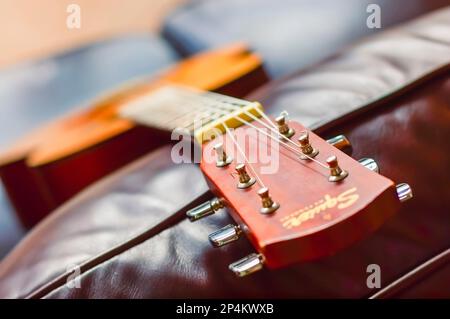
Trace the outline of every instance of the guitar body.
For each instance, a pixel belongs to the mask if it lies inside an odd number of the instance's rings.
[[[10,198],[23,224],[27,227],[31,227],[54,209],[93,182],[163,144],[170,143],[170,131],[138,125],[132,121],[119,117],[118,112],[122,105],[142,95],[169,84],[187,85],[199,89],[218,92],[238,97],[244,96],[268,80],[259,57],[251,52],[243,45],[234,45],[218,50],[199,54],[182,62],[163,72],[152,80],[131,84],[112,93],[94,103],[84,111],[77,112],[39,129],[17,143],[0,157],[0,175]]]

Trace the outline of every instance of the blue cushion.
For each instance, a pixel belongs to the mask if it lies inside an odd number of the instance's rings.
[[[53,57],[42,60],[25,63],[0,70],[0,150],[22,135],[41,124],[64,114],[69,111],[79,107],[99,94],[134,78],[148,75],[168,66],[174,62],[178,56],[163,39],[146,34],[139,34],[99,42]],[[0,258],[17,242],[24,233],[14,216],[13,211],[3,189],[0,184]]]
[[[166,21],[162,33],[182,54],[186,55],[234,41],[246,41],[263,56],[270,74],[274,77],[281,76],[317,62],[360,37],[381,29],[369,29],[366,25],[368,4],[375,3],[381,6],[381,14],[382,30],[393,24],[410,19],[427,11],[446,5],[449,0],[411,0],[405,5],[404,0],[347,0],[343,1],[329,0],[219,0],[192,2],[173,13]]]

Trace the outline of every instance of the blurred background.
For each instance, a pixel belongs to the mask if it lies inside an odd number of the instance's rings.
[[[42,58],[52,54],[72,49],[97,40],[137,32],[158,32],[165,16],[175,7],[186,0],[133,0],[127,1],[117,0],[3,0],[0,3],[0,19],[2,26],[0,41],[1,41],[2,53],[0,57],[0,68],[16,63],[31,59]],[[78,29],[70,29],[66,28],[67,9],[68,5],[73,3],[78,4],[82,11],[82,27]]]
[[[132,79],[153,74],[194,53],[237,41],[245,41],[263,57],[266,69],[272,78],[278,78],[313,64],[367,35],[381,31],[449,4],[446,0],[196,0],[1,0],[0,5],[0,46],[2,50],[0,57],[0,153],[25,133],[68,112],[81,107],[87,102],[100,94]],[[7,197],[0,185],[0,258],[9,251],[26,232],[19,224]],[[66,24],[69,4],[77,4],[81,10],[81,24],[79,29],[69,29]],[[373,2],[381,7],[381,28],[369,28],[366,22],[369,15],[366,8]]]

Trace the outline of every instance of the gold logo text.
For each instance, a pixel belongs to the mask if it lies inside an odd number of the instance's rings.
[[[356,192],[357,188],[352,188],[334,197],[327,194],[320,200],[309,206],[307,206],[289,215],[282,218],[281,220],[283,227],[289,229],[300,226],[303,223],[314,218],[321,213],[326,211],[335,207],[340,210],[348,207],[354,204],[358,200],[359,196]],[[329,220],[331,219],[330,214],[326,214],[327,218],[323,219]]]

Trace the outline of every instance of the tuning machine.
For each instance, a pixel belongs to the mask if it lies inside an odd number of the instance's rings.
[[[211,200],[204,203],[194,208],[187,211],[186,214],[190,221],[192,222],[213,214],[218,210],[224,207],[224,205],[223,200],[220,199],[216,197]]]
[[[279,203],[273,201],[273,200],[269,194],[269,189],[265,187],[263,187],[258,191],[258,195],[260,196],[262,204],[260,211],[261,214],[270,214],[274,212],[280,207]]]
[[[358,160],[359,163],[368,169],[374,172],[379,173],[380,171],[379,167],[377,163],[374,159],[370,158],[362,158]]]
[[[347,149],[351,149],[351,144],[350,142],[345,135],[338,135],[326,140],[326,142],[337,148],[342,151]]]
[[[401,183],[396,185],[396,189],[398,198],[399,198],[400,202],[404,202],[412,198],[413,198],[413,194],[412,189],[409,184],[405,183]]]
[[[344,179],[348,176],[348,172],[340,168],[339,164],[338,163],[337,157],[333,155],[329,157],[326,161],[329,167],[330,171],[329,181],[332,182],[336,182],[340,181]]]
[[[298,143],[299,141],[301,151],[305,155],[300,155],[300,158],[304,160],[310,159],[315,157],[319,154],[319,150],[315,148],[310,144],[309,135],[308,131],[303,131],[298,138]]]
[[[396,190],[398,198],[400,202],[404,202],[412,198],[413,198],[413,194],[412,189],[409,184],[405,183],[401,183],[396,185]],[[377,163],[374,159],[370,158],[363,158],[357,161],[359,162],[359,163],[368,169],[374,172],[379,173],[380,171],[379,167]]]
[[[264,258],[261,254],[253,253],[229,265],[229,269],[239,277],[243,277],[253,273],[262,269],[264,264]]]
[[[307,131],[303,131],[300,135],[298,139],[302,152],[306,156],[300,156],[300,158],[305,160],[311,158],[315,157],[319,152],[319,150],[315,149],[311,144],[309,139],[309,135]],[[345,135],[337,135],[325,141],[329,144],[343,151],[351,148],[351,144]]]
[[[216,166],[219,167],[224,167],[232,163],[233,159],[231,156],[228,156],[223,148],[223,143],[220,142],[214,145],[214,150],[215,150],[217,155]]]
[[[278,130],[280,134],[287,138],[288,138],[292,137],[295,133],[295,130],[289,127],[287,118],[286,114],[283,114],[283,111],[275,120],[278,126]]]
[[[225,226],[218,230],[212,233],[208,236],[209,240],[214,247],[220,247],[235,241],[239,239],[242,232],[240,226],[236,225],[228,224],[230,225]]]
[[[237,185],[237,187],[241,189],[245,189],[251,187],[254,183],[255,185],[256,180],[255,178],[250,176],[247,172],[245,166],[245,164],[239,164],[235,167],[237,174],[238,172],[239,181]]]

